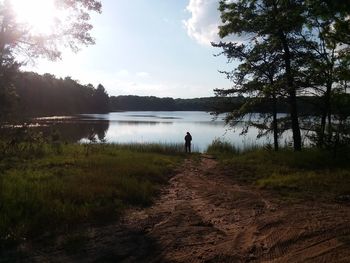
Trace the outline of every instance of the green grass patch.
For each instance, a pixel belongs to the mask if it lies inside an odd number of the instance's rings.
[[[119,149],[126,150],[135,151],[141,153],[139,152],[144,152],[159,153],[168,155],[171,154],[176,154],[183,153],[184,151],[184,146],[183,144],[175,143],[163,143],[165,144],[157,143],[131,143],[129,144],[114,144],[114,147]]]
[[[250,152],[260,148],[256,145],[246,145],[242,148],[239,148],[229,142],[220,140],[221,139],[215,139],[208,147],[206,151],[209,154],[215,155],[221,159],[228,159],[234,155],[241,155],[239,154]]]
[[[50,144],[43,144],[35,147],[35,151],[31,152],[32,148],[23,146],[21,152],[10,151],[0,162],[0,245],[3,249],[7,246],[26,238],[31,238],[43,234],[49,234],[69,230],[82,223],[103,223],[117,219],[126,207],[133,206],[144,206],[150,204],[162,185],[166,183],[174,168],[183,158],[175,146],[149,145],[100,145],[96,144],[86,145],[74,144],[60,145],[60,152]]]
[[[206,152],[217,156],[226,157],[226,158],[231,155],[235,155],[240,153],[239,149],[237,148],[232,144],[228,142],[220,140],[214,140],[211,145],[209,145]]]
[[[308,199],[312,198],[326,200],[335,200],[336,197],[350,194],[350,160],[349,151],[345,151],[340,155],[334,156],[335,153],[313,148],[305,149],[301,152],[295,152],[289,149],[282,149],[278,152],[269,149],[261,148],[255,148],[244,152],[230,151],[225,150],[221,153],[218,149],[218,154],[213,153],[220,161],[226,172],[240,181],[258,186],[262,188],[269,189],[288,199]],[[227,145],[223,149],[230,149]],[[212,148],[209,147],[208,151]]]

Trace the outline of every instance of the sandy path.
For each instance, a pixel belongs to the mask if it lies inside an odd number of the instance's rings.
[[[198,160],[188,158],[177,174],[172,179],[153,206],[144,210],[130,211],[118,224],[88,229],[89,240],[79,254],[69,255],[58,245],[45,250],[32,248],[36,252],[31,261],[38,262],[318,262],[350,262],[350,207],[333,204],[319,204],[315,203],[286,205],[273,198],[268,194],[253,188],[236,184],[233,178],[223,175],[218,170],[216,161],[204,155]]]

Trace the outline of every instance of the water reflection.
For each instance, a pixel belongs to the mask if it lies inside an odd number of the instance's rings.
[[[193,136],[193,148],[203,152],[214,139],[219,139],[228,141],[241,148],[254,144],[260,145],[273,142],[271,137],[265,137],[257,139],[258,130],[252,127],[245,136],[240,136],[243,127],[238,125],[234,130],[227,129],[221,116],[214,120],[210,114],[205,112],[116,112],[107,114],[86,114],[75,116],[70,116],[43,118],[37,118],[33,120],[34,129],[42,131],[46,137],[53,133],[56,129],[62,140],[69,142],[84,142],[91,139],[98,141],[113,143],[184,143],[184,136],[188,130]],[[287,141],[290,135],[287,133],[281,138],[281,142]],[[259,118],[258,114],[255,118]]]
[[[234,129],[227,129],[221,116],[214,120],[213,116],[205,112],[119,112],[107,114],[92,114],[82,115],[82,118],[93,118],[103,120],[109,120],[110,125],[106,135],[106,142],[131,143],[183,143],[185,134],[188,130],[192,134],[194,147],[200,151],[204,151],[211,142],[215,139],[219,139],[228,141],[236,145],[237,147],[242,148],[252,145],[260,145],[273,142],[271,137],[265,137],[257,139],[258,130],[252,127],[245,136],[240,136],[243,127],[239,125]],[[257,114],[255,118],[259,119],[261,115]],[[286,140],[287,134],[280,140]]]
[[[59,120],[55,118],[41,118],[36,120],[35,118],[34,123],[30,123],[22,125],[8,125],[2,127],[1,132],[3,137],[9,137],[18,136],[21,138],[28,128],[29,129],[35,132],[41,132],[44,138],[50,138],[52,134],[57,133],[61,141],[66,142],[78,142],[84,139],[92,139],[98,141],[105,141],[106,135],[109,128],[109,121],[103,120],[95,120],[83,121],[78,118],[69,118]]]
[[[147,121],[110,121],[110,123],[114,123],[116,122],[120,125],[137,125],[135,126],[144,125],[148,125],[155,126],[160,124],[161,123],[165,125],[171,125],[174,123],[170,122],[157,122],[153,121],[155,122]]]
[[[68,142],[77,142],[83,139],[92,139],[98,141],[105,141],[106,135],[109,128],[109,121],[99,120],[101,121],[84,121],[77,120],[73,121],[65,122],[54,123],[56,122],[46,123],[50,125],[39,128],[46,136],[52,134],[53,131],[57,131],[61,139],[62,140]]]

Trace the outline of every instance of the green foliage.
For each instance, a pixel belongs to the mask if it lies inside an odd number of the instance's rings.
[[[110,97],[110,105],[112,111],[209,111],[217,109],[217,105],[220,104],[221,106],[225,105],[240,104],[241,102],[241,98],[205,97],[203,98],[185,99],[161,98],[152,96],[134,96],[131,95],[127,96],[114,96]]]
[[[30,143],[24,143],[21,151],[0,160],[0,248],[3,249],[12,242],[46,233],[53,233],[70,229],[80,223],[89,222],[104,223],[109,220],[114,220],[121,214],[124,208],[132,205],[139,206],[149,205],[162,184],[166,183],[174,167],[183,158],[178,155],[165,155],[152,151],[165,148],[152,146],[143,146],[143,152],[139,152],[137,146],[99,145],[94,145],[94,150],[86,157],[84,145],[72,144],[62,145],[62,150],[59,154],[52,145],[43,143],[40,147],[44,152],[33,151],[33,148],[24,145]]]
[[[288,97],[290,112],[290,125],[293,135],[293,144],[296,151],[301,151],[301,139],[296,98],[297,90],[301,90],[302,86],[296,87],[300,65],[305,64],[303,58],[305,47],[301,35],[305,21],[302,1],[253,1],[239,0],[231,2],[222,0],[219,7],[222,23],[219,27],[219,36],[223,38],[233,35],[235,37],[245,35],[246,41],[222,42],[212,45],[223,49],[222,54],[226,56],[229,62],[235,61],[240,64],[231,72],[224,72],[228,78],[235,83],[231,89],[215,89],[216,94],[228,96],[236,94],[248,96],[255,98],[250,104],[245,102],[239,110],[233,110],[225,119],[231,125],[235,125],[246,113],[251,112],[251,107],[263,98],[270,98],[273,102],[270,111],[273,118],[271,125],[258,125],[248,122],[247,127],[256,125],[261,130],[273,131],[275,149],[278,150],[278,138],[280,131],[277,121],[277,99],[281,97]]]
[[[58,115],[84,113],[104,113],[109,111],[109,97],[105,90],[101,84],[96,88],[92,84],[83,85],[69,77],[63,79],[57,78],[53,75],[49,74],[40,75],[32,72],[22,72],[17,74],[17,78],[15,82],[16,90],[19,100],[17,110],[17,114],[24,116],[39,116]]]
[[[11,2],[10,0],[0,1],[0,29],[2,42],[0,46],[0,57],[2,57],[5,51],[10,51],[12,54],[26,56],[30,59],[38,57],[46,57],[53,60],[59,58],[61,54],[59,48],[64,46],[69,47],[74,50],[78,50],[79,45],[89,45],[94,44],[94,40],[90,34],[92,27],[90,23],[90,17],[89,13],[94,12],[101,12],[101,5],[100,1],[94,0],[83,0],[73,1],[61,0],[55,1],[56,9],[64,11],[68,14],[64,17],[55,17],[56,21],[55,26],[55,32],[43,34],[34,32],[30,26],[17,21]]]
[[[232,72],[224,72],[227,78],[233,81],[234,85],[229,89],[215,89],[217,95],[226,96],[238,94],[254,98],[250,101],[246,101],[240,108],[233,107],[226,119],[229,124],[235,125],[247,112],[251,112],[251,107],[263,98],[271,98],[273,102],[270,110],[275,120],[269,125],[257,125],[249,122],[247,126],[254,126],[264,130],[274,130],[274,143],[276,148],[281,128],[292,129],[295,150],[301,150],[300,117],[300,111],[296,98],[297,94],[303,94],[320,97],[315,110],[310,115],[319,116],[319,122],[315,119],[304,129],[313,130],[317,136],[317,145],[322,147],[330,143],[334,145],[343,138],[348,136],[348,130],[343,128],[342,124],[338,125],[338,120],[332,119],[341,103],[338,97],[347,97],[349,74],[349,31],[349,5],[338,1],[328,1],[310,0],[306,1],[246,0],[229,1],[221,0],[219,7],[222,23],[219,27],[219,34],[223,41],[212,45],[222,49],[222,54],[226,56],[229,62],[234,61],[240,63]],[[277,125],[277,102],[281,98],[288,98],[290,113],[289,121],[282,123],[283,119],[278,121],[282,125]],[[232,36],[236,42],[224,42]],[[343,124],[350,121],[342,119]]]
[[[138,96],[114,96],[110,98],[110,102],[112,111],[129,111],[127,110],[136,111],[147,111],[168,110],[176,110],[175,101],[171,98],[160,98],[152,96],[142,96],[144,97]]]
[[[240,153],[239,149],[237,149],[234,145],[230,143],[225,141],[221,141],[220,139],[215,139],[208,147],[206,152],[210,154],[217,155],[235,155]]]
[[[76,52],[80,45],[89,45],[94,44],[94,40],[90,34],[92,27],[89,13],[94,12],[101,12],[101,3],[97,0],[83,0],[73,1],[61,0],[55,1],[57,10],[64,10],[66,17],[55,17],[55,31],[47,34],[35,33],[30,26],[19,22],[15,14],[10,0],[0,1],[0,119],[6,117],[7,114],[12,112],[12,108],[16,101],[15,82],[15,78],[21,64],[18,60],[22,60],[34,61],[35,58],[44,57],[53,60],[60,58],[61,54],[60,49],[64,47],[69,47]]]
[[[210,154],[217,156],[221,159],[225,159],[229,158],[249,152],[259,149],[259,146],[253,144],[249,145],[245,145],[241,148],[237,148],[236,146],[229,142],[220,140],[221,139],[215,139],[208,147],[206,151],[209,155]]]
[[[138,152],[150,152],[164,154],[168,155],[169,154],[176,154],[183,153],[184,151],[184,145],[182,144],[171,143],[167,144],[147,143],[141,143],[143,144],[137,143],[132,143],[128,144],[114,144],[114,148],[115,147],[122,150],[128,150]]]
[[[109,110],[109,97],[103,85],[101,84],[99,84],[94,92],[94,106],[93,104],[95,113],[99,113],[108,112]]]
[[[257,181],[257,185],[266,188],[275,190],[285,196],[291,196],[313,198],[324,198],[333,195],[333,198],[340,195],[348,194],[350,190],[350,171],[339,170],[337,171],[323,171],[321,174],[317,171],[312,171],[292,172],[282,176],[278,173],[275,173],[268,177]]]

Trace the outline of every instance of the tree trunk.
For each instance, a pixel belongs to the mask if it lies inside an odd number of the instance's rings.
[[[294,147],[295,152],[296,151],[301,151],[302,145],[301,140],[301,136],[299,123],[297,106],[296,97],[296,90],[294,85],[294,81],[291,68],[291,56],[290,51],[285,34],[281,31],[279,33],[279,37],[281,41],[283,47],[284,55],[284,60],[286,73],[286,77],[288,88],[287,86],[289,97],[289,102],[291,118]]]
[[[318,137],[318,145],[319,147],[323,147],[324,145],[325,130],[326,124],[327,111],[324,108],[322,113],[321,120],[321,124],[320,131]]]
[[[296,94],[295,90],[291,90],[289,93],[290,112],[291,116],[292,127],[294,146],[294,150],[297,151],[301,151],[302,146],[301,143],[301,137],[300,128],[299,124],[297,107],[296,100]]]
[[[329,108],[327,115],[328,123],[328,132],[327,130],[328,136],[328,143],[331,143],[333,135],[333,128],[332,126],[331,113]]]
[[[273,121],[273,128],[274,146],[274,150],[277,151],[279,150],[278,137],[278,128],[277,111],[277,100],[275,88],[273,88],[272,95],[273,103],[272,107]],[[271,84],[273,85],[273,80],[271,80]]]
[[[326,128],[326,124],[328,118],[328,132],[327,130],[328,136],[328,141],[330,141],[332,136],[331,135],[332,131],[331,130],[332,127],[331,122],[331,96],[332,82],[328,82],[326,86],[326,91],[324,95],[324,99],[323,102],[324,106],[321,118],[321,128],[319,138],[319,144],[321,147],[324,146],[325,134]]]

